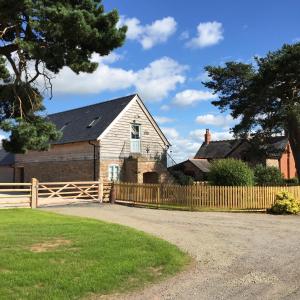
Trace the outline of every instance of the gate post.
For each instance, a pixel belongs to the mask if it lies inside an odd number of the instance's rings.
[[[31,187],[31,207],[32,209],[37,208],[38,204],[38,185],[39,183],[37,179],[36,178],[32,178]]]
[[[103,201],[103,188],[104,190],[103,182],[103,178],[100,177],[98,181],[98,199],[101,204]]]
[[[110,193],[110,203],[113,204],[115,203],[116,197],[116,192],[114,183],[113,181]]]

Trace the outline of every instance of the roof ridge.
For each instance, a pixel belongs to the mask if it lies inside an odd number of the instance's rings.
[[[63,111],[55,113],[54,113],[47,115],[47,117],[64,113],[77,110],[86,108],[94,106],[99,105],[110,102],[115,101],[120,101],[121,99],[133,97],[139,94],[131,94],[129,95],[112,99],[100,102],[93,104],[88,105],[76,108]]]

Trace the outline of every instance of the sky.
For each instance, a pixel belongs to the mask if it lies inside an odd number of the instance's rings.
[[[240,1],[236,0],[211,0],[207,1],[197,0],[180,1],[176,0],[153,0],[149,1],[133,0],[103,0],[106,12],[116,8],[120,15],[120,25],[124,24],[128,26],[127,39],[123,47],[119,48],[105,58],[94,55],[93,59],[99,63],[98,69],[92,74],[84,74],[76,75],[65,67],[53,81],[54,99],[45,101],[47,113],[52,113],[96,103],[134,93],[138,93],[172,144],[172,155],[177,162],[194,156],[203,141],[204,130],[208,127],[211,131],[213,140],[226,139],[231,137],[230,128],[234,124],[229,111],[222,114],[210,102],[217,98],[200,83],[207,78],[203,68],[207,65],[221,65],[228,61],[236,60],[249,63],[253,61],[253,56],[264,56],[268,51],[278,49],[285,43],[292,43],[300,41],[300,0],[273,1],[267,0]]]

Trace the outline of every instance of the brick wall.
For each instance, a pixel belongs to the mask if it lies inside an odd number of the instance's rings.
[[[288,179],[293,178],[297,176],[294,158],[289,144],[288,144],[286,149],[280,159],[279,164],[280,169],[284,176],[284,177]]]
[[[32,178],[36,178],[40,181],[58,182],[61,181],[93,181],[93,160],[86,160],[82,161],[76,160],[77,161],[50,162],[30,163],[26,164],[26,163],[23,164],[24,168],[25,182],[29,182]],[[19,182],[18,178],[16,178],[16,182]]]

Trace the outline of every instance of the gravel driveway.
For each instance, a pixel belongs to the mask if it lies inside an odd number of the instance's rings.
[[[136,293],[124,296],[116,295],[108,299],[243,299],[300,299],[300,216],[276,216],[261,214],[198,212],[186,212],[136,208],[114,205],[93,205],[79,207],[59,207],[43,209],[65,214],[89,217],[130,226],[155,235],[177,245],[195,258],[196,262],[193,267],[175,277]]]

